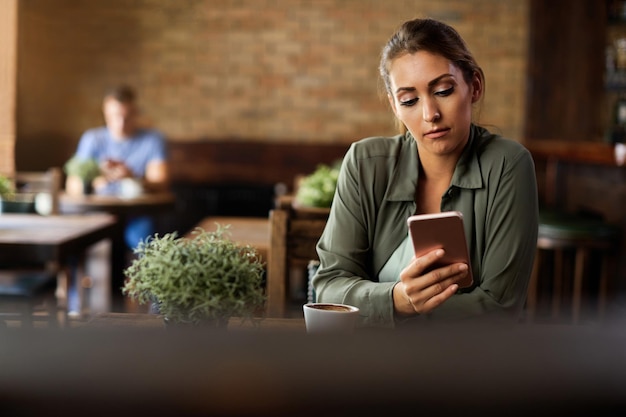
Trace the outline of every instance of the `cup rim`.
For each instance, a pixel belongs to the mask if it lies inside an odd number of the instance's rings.
[[[359,313],[359,308],[355,306],[347,304],[340,303],[320,302],[311,302],[303,305],[303,308],[314,309],[319,311],[314,306],[318,305],[336,306],[341,307],[345,307],[349,308],[349,311],[326,310],[323,310],[332,313],[336,313],[340,314],[351,313]]]

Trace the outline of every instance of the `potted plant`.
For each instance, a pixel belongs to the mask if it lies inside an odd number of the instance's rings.
[[[0,197],[4,199],[9,198],[13,196],[15,191],[13,182],[7,177],[8,176],[0,175]]]
[[[97,160],[93,158],[80,158],[75,155],[65,163],[64,168],[65,173],[69,176],[75,176],[80,178],[83,183],[83,194],[89,194],[93,191],[92,184],[93,180],[100,175],[101,171]]]
[[[228,238],[229,225],[223,226],[218,224],[216,231],[210,232],[198,227],[193,230],[191,237],[178,237],[176,232],[159,235],[158,233],[141,242],[134,251],[137,256],[125,271],[127,279],[122,290],[124,294],[136,299],[142,304],[155,303],[167,323],[219,326],[226,326],[230,317],[237,317],[258,324],[256,313],[263,307],[265,300],[263,284],[264,267],[255,249],[250,246],[240,246]]]
[[[298,183],[294,204],[300,207],[326,209],[330,207],[333,199],[338,179],[341,159],[330,165],[320,164],[314,172],[302,178]]]
[[[35,209],[34,196],[30,194],[17,193],[14,181],[6,175],[0,175],[0,213],[35,213]]]

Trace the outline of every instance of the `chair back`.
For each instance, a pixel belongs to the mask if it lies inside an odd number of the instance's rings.
[[[49,263],[24,264],[18,261],[14,264],[3,263],[0,267],[0,320],[5,317],[19,321],[21,326],[33,327],[35,319],[48,321],[50,325],[56,326],[59,324],[57,314],[62,305],[58,302],[56,294],[57,286],[58,266],[55,262]],[[56,167],[42,172],[15,172],[12,177],[16,191],[16,195],[23,197],[14,201],[15,205],[12,209],[18,212],[31,212],[35,210],[41,214],[59,214],[59,196],[61,188],[61,169]],[[48,311],[42,315],[40,311],[42,306]],[[2,206],[2,210],[11,211]],[[3,205],[11,202],[5,201]]]
[[[266,284],[268,300],[267,305],[267,317],[284,317],[286,312],[289,284],[289,273],[294,268],[301,268],[304,272],[311,260],[318,260],[316,245],[326,225],[330,209],[297,207],[293,203],[293,196],[283,196],[277,200],[276,207],[270,211],[270,246],[267,267],[267,277]]]
[[[46,200],[39,202],[40,205],[45,205],[48,207],[38,207],[40,214],[59,214],[59,199],[62,188],[62,175],[60,167],[53,167],[45,171],[19,171],[15,172],[14,179],[17,192],[21,194],[31,195],[34,200],[40,194],[44,194]],[[36,206],[38,202],[35,201]]]

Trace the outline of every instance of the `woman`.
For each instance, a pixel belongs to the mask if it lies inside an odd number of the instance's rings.
[[[361,326],[394,327],[400,323],[439,318],[472,318],[490,316],[517,318],[523,307],[536,248],[537,228],[537,191],[533,160],[528,151],[518,143],[493,134],[472,122],[473,106],[481,100],[485,87],[483,72],[457,32],[446,24],[430,19],[416,19],[404,23],[383,48],[379,69],[390,105],[397,119],[406,129],[405,133],[390,138],[376,137],[364,139],[353,144],[344,159],[328,223],[317,247],[321,265],[312,281],[319,301],[351,304],[361,308]],[[462,211],[474,279],[473,287],[460,290],[457,284],[469,273],[467,264],[452,264],[429,271],[429,266],[443,255],[439,249],[420,257],[414,257],[405,222],[410,215],[452,210]]]

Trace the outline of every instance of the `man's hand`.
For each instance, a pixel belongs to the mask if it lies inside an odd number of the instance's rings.
[[[120,180],[124,178],[132,178],[133,174],[131,170],[123,163],[125,162],[109,159],[104,161],[100,164],[100,168],[103,175],[107,181],[111,182]]]

